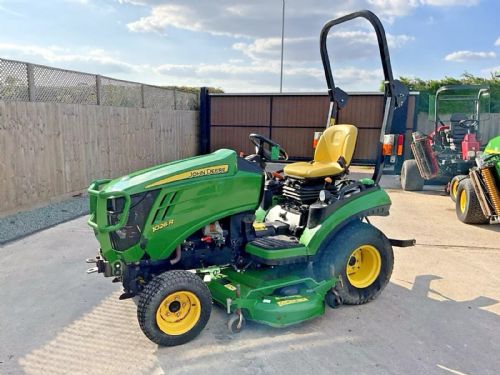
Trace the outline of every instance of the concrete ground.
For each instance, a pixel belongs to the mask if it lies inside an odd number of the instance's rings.
[[[414,194],[391,188],[389,192],[393,202],[391,217],[373,219],[373,223],[393,238],[417,238],[417,247],[401,249],[395,248],[395,268],[389,285],[377,300],[362,306],[346,306],[336,310],[329,309],[323,317],[288,329],[273,329],[250,323],[239,336],[227,333],[225,312],[218,308],[214,309],[208,325],[199,337],[184,346],[169,348],[159,348],[146,339],[138,327],[134,301],[119,301],[120,287],[97,274],[87,275],[84,259],[94,255],[97,244],[83,217],[67,222],[0,247],[0,374],[77,374],[186,374],[211,372],[221,374],[329,374],[333,373],[384,374],[500,374],[500,226],[468,226],[457,221],[451,200],[435,188]],[[385,185],[397,187],[396,177],[386,176]]]

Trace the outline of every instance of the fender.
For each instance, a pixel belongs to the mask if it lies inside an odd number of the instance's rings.
[[[347,224],[353,220],[362,218],[368,216],[388,216],[391,201],[387,193],[381,187],[376,186],[340,201],[331,204],[329,210],[334,211],[329,215],[327,215],[321,223],[311,228],[307,227],[301,236],[299,242],[308,248],[308,255],[313,256],[317,253],[323,243],[332,238],[337,233]]]

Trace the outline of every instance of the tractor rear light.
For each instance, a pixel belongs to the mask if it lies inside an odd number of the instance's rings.
[[[385,156],[389,156],[393,154],[393,151],[395,136],[394,134],[390,134],[388,135],[384,135],[384,139],[382,147],[382,154]]]
[[[312,145],[313,149],[316,149],[317,145],[322,134],[322,132],[314,132],[314,136]]]
[[[397,144],[397,150],[396,154],[399,156],[402,156],[403,154],[404,136],[401,134],[398,135]]]

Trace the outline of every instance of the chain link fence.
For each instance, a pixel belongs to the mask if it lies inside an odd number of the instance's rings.
[[[184,110],[198,110],[198,94],[170,88],[166,88],[110,78],[102,76],[5,59],[0,59],[0,100],[11,101],[54,102],[64,103],[144,108]]]

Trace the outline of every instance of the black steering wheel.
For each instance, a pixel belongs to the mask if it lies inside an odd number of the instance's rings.
[[[459,122],[459,126],[466,129],[474,129],[476,128],[478,124],[478,120],[476,119],[465,119],[460,121]]]
[[[266,161],[273,161],[271,151],[273,147],[277,147],[279,151],[278,157],[277,161],[284,161],[288,160],[288,155],[286,152],[279,144],[268,138],[259,134],[252,133],[249,137],[251,141],[256,147],[256,154]],[[264,147],[267,145],[269,147]]]

